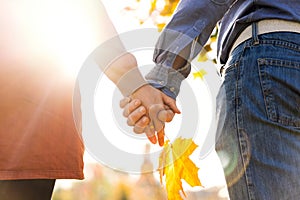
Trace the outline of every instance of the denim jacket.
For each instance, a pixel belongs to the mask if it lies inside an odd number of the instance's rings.
[[[185,47],[190,48],[189,55],[184,57],[188,63],[200,52],[203,46],[207,41],[215,26],[219,23],[218,50],[218,59],[220,63],[225,63],[228,58],[228,53],[238,35],[249,25],[253,22],[265,19],[279,19],[300,22],[300,4],[299,0],[211,0],[181,0],[171,20],[161,34],[156,46],[154,53],[153,60],[157,65],[147,74],[146,79],[150,84],[159,89],[172,98],[176,98],[179,92],[181,81],[187,77],[190,72],[190,63],[178,69],[174,69],[173,64],[176,57]]]

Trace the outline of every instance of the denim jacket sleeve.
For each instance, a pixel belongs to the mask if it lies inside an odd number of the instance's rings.
[[[166,94],[175,99],[178,95],[181,83],[188,75],[190,72],[190,62],[201,50],[203,45],[205,44],[218,21],[223,17],[226,12],[235,1],[236,0],[182,0],[179,4],[171,20],[161,34],[156,44],[153,59],[156,65],[146,76],[146,80],[153,86],[161,90]],[[174,69],[173,66],[176,56],[187,46],[190,48],[188,56],[183,57],[187,62],[187,64],[178,69]]]

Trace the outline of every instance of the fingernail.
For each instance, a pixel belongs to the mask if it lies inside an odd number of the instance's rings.
[[[164,139],[160,139],[162,140],[159,140],[159,146],[161,146],[161,148],[164,144]]]
[[[148,119],[146,118],[144,118],[142,119],[143,123],[147,123],[148,121]]]
[[[138,110],[143,113],[145,111],[144,107],[142,107]]]
[[[135,100],[134,105],[137,106],[139,105],[139,101],[137,100]]]
[[[156,144],[157,142],[157,140],[155,136],[148,139],[152,142],[150,143]]]

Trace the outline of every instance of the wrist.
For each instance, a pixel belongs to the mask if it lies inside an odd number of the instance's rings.
[[[145,80],[137,66],[137,62],[135,56],[130,53],[126,53],[115,62],[117,63],[112,63],[113,66],[114,64],[114,68],[118,70],[114,80],[113,80],[116,85],[124,96],[128,96],[134,92],[139,88],[143,86],[148,84]]]

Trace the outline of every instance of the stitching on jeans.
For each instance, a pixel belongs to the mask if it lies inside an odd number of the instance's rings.
[[[239,147],[240,148],[243,167],[243,170],[245,170],[244,175],[246,182],[248,193],[249,200],[252,200],[254,195],[253,192],[253,184],[251,176],[251,172],[250,172],[245,159],[246,154],[245,150],[248,150],[249,147],[245,141],[245,137],[242,136],[247,134],[242,129],[243,125],[244,126],[241,100],[241,96],[243,88],[243,80],[241,77],[243,73],[244,68],[241,64],[243,57],[244,57],[246,48],[248,48],[246,43],[242,51],[239,56],[237,64],[237,71],[236,90],[235,98],[236,102],[235,105],[236,111],[236,125],[238,133]]]
[[[264,99],[266,111],[268,118],[272,121],[277,122],[285,126],[300,127],[300,122],[299,118],[295,117],[288,116],[283,113],[276,111],[274,95],[271,89],[271,82],[267,70],[267,68],[271,66],[274,67],[283,67],[295,69],[300,69],[300,63],[288,60],[282,60],[270,58],[259,58],[258,60],[257,58],[259,74],[261,88],[262,90]]]
[[[300,62],[298,62],[290,60],[283,60],[271,58],[262,58],[258,59],[258,64],[261,65],[269,65],[282,67],[286,67],[291,68],[300,69]]]
[[[251,143],[247,142],[249,139],[244,129],[241,129],[237,132],[239,132],[239,138],[238,136],[240,148],[242,161],[243,163],[243,167],[245,175],[245,179],[247,183],[247,187],[249,198],[250,200],[255,199],[254,196],[255,196],[252,188],[254,187],[254,185],[251,171],[249,167],[249,163],[251,158]]]
[[[229,0],[212,0],[210,1],[218,5],[223,5],[229,2]]]
[[[271,45],[273,45],[286,48],[293,50],[298,51],[300,52],[300,45],[289,42],[276,40],[260,40],[260,44]]]
[[[243,48],[238,54],[237,53],[238,57],[235,62],[231,64],[225,69],[225,73],[224,74],[228,73],[229,72],[240,65],[241,62],[244,55],[246,49],[251,46],[251,40],[248,41],[244,43],[242,48]]]

